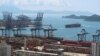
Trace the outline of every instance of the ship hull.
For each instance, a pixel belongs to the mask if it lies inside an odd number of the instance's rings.
[[[74,28],[81,27],[81,24],[69,24],[64,26],[67,28]]]

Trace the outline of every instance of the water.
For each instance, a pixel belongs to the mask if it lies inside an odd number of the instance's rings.
[[[80,29],[84,29],[82,28],[87,29],[85,30],[91,34],[89,34],[87,36],[87,40],[92,40],[92,34],[94,34],[98,28],[99,30],[100,28],[100,22],[93,22],[85,21],[82,19],[71,19],[65,18],[67,19],[62,18],[62,15],[56,15],[54,16],[53,14],[52,16],[44,17],[43,23],[46,24],[52,24],[55,28],[59,29],[55,32],[56,36],[58,36],[62,37],[66,39],[77,40],[77,33],[78,33],[82,30]],[[66,23],[67,24],[71,24],[69,23],[78,23],[82,24],[82,27],[80,28],[65,28]]]
[[[93,22],[85,21],[82,19],[73,19],[65,18],[67,19],[61,17],[68,14],[44,14],[43,23],[45,25],[51,25],[49,24],[53,25],[54,28],[57,28],[57,31],[54,32],[54,36],[59,37],[63,37],[65,39],[73,40],[77,40],[77,33],[78,33],[82,30],[80,29],[84,29],[82,28],[87,29],[85,30],[91,34],[89,34],[87,36],[87,40],[92,40],[92,34],[96,32],[97,29],[100,29],[100,22]],[[78,23],[82,24],[82,27],[80,28],[65,28],[66,23],[67,24],[71,24],[69,23]],[[28,14],[24,13],[24,14],[29,16],[30,17],[32,18],[30,19],[35,19],[36,15],[37,14]],[[25,34],[31,34],[29,29],[28,27],[26,31],[22,31],[24,32],[23,33],[25,32]],[[15,14],[13,15],[14,17],[18,15],[19,14]],[[42,34],[43,36],[43,32],[41,32]]]

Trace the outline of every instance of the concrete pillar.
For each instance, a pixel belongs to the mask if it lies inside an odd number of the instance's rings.
[[[46,37],[46,31],[44,29],[44,37]]]
[[[37,34],[39,38],[40,36],[40,29],[37,29],[37,33],[38,32]]]
[[[0,29],[1,31],[1,35],[4,36],[4,29]]]
[[[31,36],[33,39],[33,29],[31,29]]]
[[[35,39],[37,36],[37,30],[36,29],[34,30],[35,34]]]
[[[48,37],[50,37],[49,29],[48,31],[47,29]]]

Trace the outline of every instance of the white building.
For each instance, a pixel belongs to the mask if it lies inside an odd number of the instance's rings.
[[[34,51],[24,50],[18,50],[14,51],[15,55],[13,56],[58,56],[58,54],[51,53],[43,52]]]
[[[91,52],[92,50],[91,56],[100,56],[100,43],[92,43],[92,49]]]
[[[7,45],[6,42],[2,41],[0,44],[0,56],[11,56],[11,46]]]
[[[80,53],[68,52],[64,52],[64,56],[90,56],[90,54],[84,54]]]

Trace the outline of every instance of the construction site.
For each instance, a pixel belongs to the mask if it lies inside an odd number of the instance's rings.
[[[7,56],[11,55],[9,56],[92,56],[93,52],[91,51],[92,49],[92,44],[98,42],[100,35],[100,30],[97,30],[95,34],[91,35],[93,36],[93,41],[87,41],[86,39],[86,35],[89,34],[85,29],[82,29],[80,33],[76,34],[78,39],[76,40],[78,41],[70,40],[66,40],[60,37],[55,37],[53,32],[57,30],[56,28],[55,28],[51,25],[43,25],[42,22],[43,17],[43,13],[37,13],[37,16],[35,20],[34,21],[29,19],[30,18],[24,15],[20,15],[19,14],[18,19],[13,19],[12,17],[12,13],[6,12],[4,12],[3,14],[3,18],[4,19],[0,20],[0,30],[2,34],[1,34],[0,38],[0,42],[2,46],[5,46],[9,45],[12,47],[8,48],[11,50],[6,49],[9,51],[9,55],[6,54]],[[27,30],[22,28],[25,27],[29,27],[31,25],[32,28],[30,29],[31,35],[22,34],[21,30]],[[40,34],[41,29],[42,31],[44,35],[45,36],[41,36],[41,32]],[[13,32],[13,36],[11,36],[11,32]],[[5,47],[3,52],[6,53],[5,49]],[[42,27],[44,26],[48,26],[46,28]],[[1,55],[3,56],[4,54],[0,54]],[[3,47],[1,48],[3,51]]]

